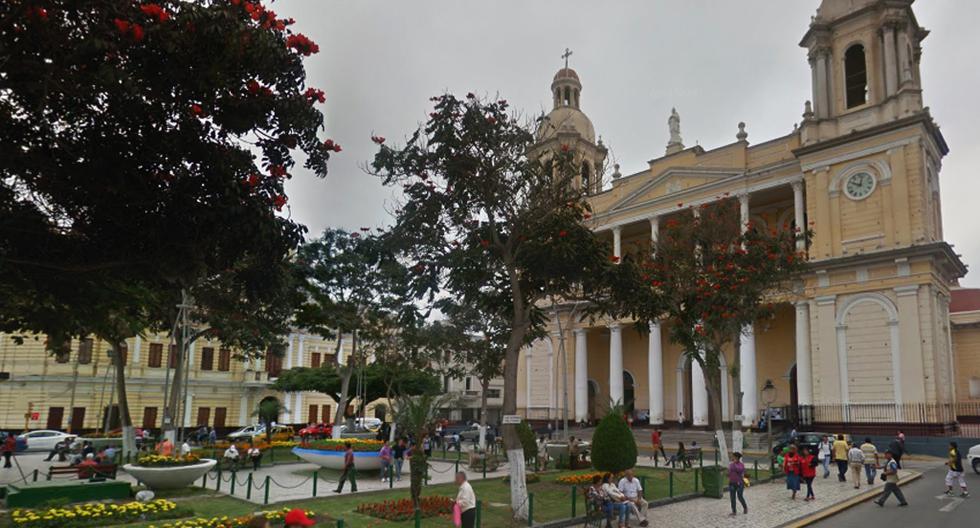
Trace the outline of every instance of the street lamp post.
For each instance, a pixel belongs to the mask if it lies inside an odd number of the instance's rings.
[[[775,400],[777,391],[771,379],[767,379],[761,391],[762,393],[762,398],[766,405],[765,415],[767,427],[768,445],[768,453],[771,461],[772,461],[773,451],[771,409],[771,405]]]

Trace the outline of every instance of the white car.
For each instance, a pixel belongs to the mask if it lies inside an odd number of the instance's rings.
[[[264,433],[265,426],[258,424],[243,427],[227,435],[228,440],[252,439],[253,437]]]
[[[26,451],[51,451],[57,443],[67,439],[68,440],[74,439],[77,435],[74,435],[54,430],[34,430],[17,436],[17,440],[23,440],[26,444]]]
[[[972,467],[976,474],[980,474],[980,443],[970,448],[967,455],[968,462]]]

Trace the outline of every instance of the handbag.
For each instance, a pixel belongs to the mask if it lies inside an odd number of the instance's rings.
[[[459,528],[462,524],[461,514],[462,514],[460,507],[458,503],[454,503],[453,508],[453,522],[455,527]]]

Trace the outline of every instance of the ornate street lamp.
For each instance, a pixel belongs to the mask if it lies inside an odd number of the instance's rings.
[[[771,379],[767,378],[761,391],[762,399],[766,405],[765,415],[767,427],[768,443],[768,451],[771,461],[773,456],[772,447],[773,449],[772,434],[771,404],[776,400],[777,390]]]

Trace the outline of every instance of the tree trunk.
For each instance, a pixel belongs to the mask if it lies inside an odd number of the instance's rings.
[[[135,435],[129,408],[125,379],[125,366],[120,349],[121,341],[115,340],[111,340],[112,346],[113,359],[115,363],[115,382],[117,394],[119,414],[122,431],[122,454],[128,454],[135,453],[136,449],[135,442]]]
[[[482,379],[481,384],[482,391],[481,398],[481,412],[480,419],[479,442],[479,449],[485,453],[487,449],[486,439],[487,421],[487,403],[488,399],[487,392],[489,388],[489,379]]]
[[[524,453],[515,424],[502,424],[501,429],[509,467],[511,503],[514,519],[528,519],[528,499],[526,483],[526,473]],[[516,415],[518,366],[521,345],[523,341],[523,332],[516,327],[512,332],[505,357],[504,380],[504,396],[502,412],[505,415]]]
[[[419,441],[412,450],[412,455],[410,459],[410,493],[415,509],[421,508],[420,499],[424,477],[427,467],[427,461],[425,453]],[[421,439],[425,433],[425,429],[415,431],[416,438]]]
[[[729,456],[729,452],[726,439],[723,428],[721,380],[721,374],[717,368],[707,368],[705,373],[707,391],[711,404],[711,424],[714,429],[719,451],[719,464],[727,464]]]
[[[740,335],[739,333],[733,341],[734,357],[734,367],[730,368],[730,376],[733,382],[734,404],[734,412],[735,416],[743,416],[743,397],[744,393],[741,390],[741,356]],[[744,435],[743,431],[742,420],[733,420],[732,427],[732,449],[736,452],[741,452],[744,447]]]
[[[340,427],[346,423],[344,419],[348,402],[350,383],[353,373],[353,368],[351,363],[357,345],[356,340],[356,333],[352,333],[352,350],[351,357],[345,362],[341,362],[342,354],[342,332],[338,337],[337,345],[335,355],[338,373],[341,378],[341,390],[336,411],[331,435],[333,439],[341,439],[341,434]]]
[[[180,407],[180,398],[182,391],[185,363],[185,343],[183,337],[183,332],[178,331],[174,337],[175,349],[173,354],[176,354],[172,380],[170,386],[170,391],[165,409],[163,427],[163,433],[170,438],[171,442],[176,443],[176,431],[178,427],[178,413],[177,411]],[[169,356],[167,359],[169,369]]]

